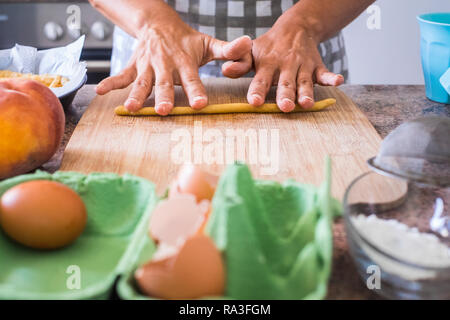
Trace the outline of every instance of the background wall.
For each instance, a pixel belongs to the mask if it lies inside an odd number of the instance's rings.
[[[423,78],[420,57],[420,41],[419,28],[416,17],[419,14],[440,11],[450,12],[450,1],[446,0],[379,0],[374,3],[380,10],[380,29],[369,29],[367,25],[369,18],[369,25],[373,25],[373,11],[363,13],[354,21],[343,30],[346,44],[350,74],[350,83],[357,84],[423,84]]]

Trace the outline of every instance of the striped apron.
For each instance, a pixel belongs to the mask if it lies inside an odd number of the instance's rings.
[[[173,7],[183,20],[193,28],[201,32],[221,40],[231,41],[243,35],[247,35],[254,39],[268,31],[273,25],[280,15],[300,0],[165,0],[168,4]],[[346,80],[348,76],[347,58],[345,52],[344,40],[340,31],[337,35],[321,43],[318,48],[324,63],[329,70],[335,73],[342,74]],[[121,29],[116,27],[114,33],[111,63],[111,75],[116,74],[126,66],[136,46],[137,41]],[[199,72],[201,77],[222,77],[221,68],[223,61],[213,61],[200,68]]]

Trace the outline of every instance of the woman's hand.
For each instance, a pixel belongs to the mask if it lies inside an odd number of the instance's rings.
[[[127,66],[117,75],[109,77],[100,82],[96,88],[96,92],[101,95],[115,89],[124,88],[132,83],[132,88],[124,106],[130,111],[136,111],[142,108],[144,102],[151,93],[154,84],[155,88],[155,111],[161,115],[169,114],[174,105],[174,85],[178,84],[182,85],[192,108],[197,109],[205,107],[208,103],[207,95],[198,73],[198,68],[212,60],[233,60],[239,65],[241,59],[251,59],[251,49],[252,43],[250,38],[246,36],[237,39],[229,43],[221,41],[196,31],[183,22],[179,17],[171,16],[164,24],[158,23],[144,26],[136,34],[138,45]]]
[[[281,17],[268,32],[254,40],[252,50],[253,64],[256,74],[249,87],[247,98],[248,102],[255,106],[262,105],[271,86],[278,84],[276,96],[277,105],[284,112],[289,112],[294,109],[296,100],[304,108],[311,108],[314,104],[314,96],[313,87],[314,83],[327,86],[336,86],[342,84],[344,80],[343,76],[328,71],[323,62],[317,48],[320,41],[305,27],[300,24],[296,25],[290,17],[289,10]],[[222,70],[227,77],[235,78],[243,75],[251,69],[253,65],[229,61],[223,65]]]

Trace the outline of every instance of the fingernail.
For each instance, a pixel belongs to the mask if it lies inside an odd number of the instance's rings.
[[[205,97],[201,96],[197,96],[193,98],[193,104],[195,104],[199,102],[203,102],[202,105],[207,102],[207,99]]]
[[[337,79],[336,78],[335,74],[331,73],[332,72],[329,72],[322,74],[321,78],[323,79],[321,80],[327,84],[332,85],[333,81]]]
[[[197,96],[193,98],[193,100],[192,107],[201,108],[205,106],[206,106],[207,100],[205,97],[201,96]]]
[[[125,108],[129,110],[130,111],[134,111],[136,108],[136,106],[138,103],[137,99],[133,98],[128,98],[125,102],[124,104]]]
[[[284,112],[289,112],[291,111],[295,108],[295,104],[292,100],[288,98],[284,98],[281,102],[282,110]]]
[[[158,114],[163,115],[168,115],[172,107],[172,104],[167,102],[162,102],[155,107],[155,108]]]
[[[299,102],[302,107],[306,109],[312,108],[314,104],[314,100],[311,98],[307,96],[303,97],[302,97]]]
[[[201,96],[197,96],[193,98],[193,101],[196,102],[202,100],[206,100],[205,97]]]
[[[95,87],[96,92],[103,91],[104,89],[104,84],[101,83],[99,84]]]
[[[263,99],[261,95],[257,94],[253,94],[251,95],[253,102],[252,104],[259,105],[263,103]]]

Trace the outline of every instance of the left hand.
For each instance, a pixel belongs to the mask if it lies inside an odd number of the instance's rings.
[[[102,95],[116,89],[125,88],[131,84],[131,89],[129,95],[124,104],[125,108],[131,112],[135,112],[142,108],[144,103],[153,90],[154,84],[155,100],[155,111],[162,116],[170,113],[174,105],[174,85],[182,85],[191,107],[195,109],[201,109],[208,104],[207,94],[198,73],[199,67],[213,60],[231,60],[240,65],[242,59],[249,59],[252,43],[249,37],[244,36],[229,42],[221,41],[192,29],[177,16],[172,19],[168,19],[158,24],[154,23],[151,27],[146,26],[141,28],[137,36],[137,47],[127,66],[118,74],[102,80],[96,87],[97,94]]]
[[[271,86],[278,84],[276,96],[276,103],[283,112],[289,112],[294,109],[296,100],[304,108],[311,108],[314,104],[314,93],[313,89],[314,83],[326,86],[337,86],[343,83],[344,79],[342,75],[332,73],[325,66],[317,49],[319,42],[307,28],[300,25],[295,25],[289,19],[289,15],[283,15],[268,32],[254,40],[252,50],[253,64],[256,74],[250,85],[247,96],[248,103],[258,106],[263,104]],[[237,78],[248,72],[252,67],[251,63],[229,61],[223,65],[222,70],[224,75],[231,78]]]

